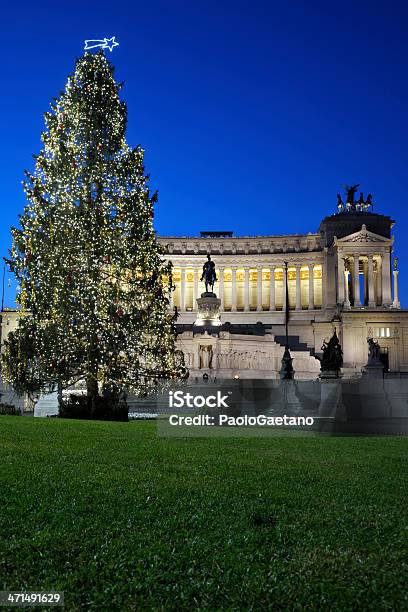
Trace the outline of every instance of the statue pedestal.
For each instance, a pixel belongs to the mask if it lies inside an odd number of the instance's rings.
[[[384,375],[384,367],[382,363],[381,362],[376,364],[372,364],[364,366],[363,374],[369,378],[382,379]]]
[[[289,415],[296,415],[301,413],[302,408],[301,403],[296,393],[297,389],[295,380],[290,379],[282,379],[280,382],[279,388],[281,399],[281,408],[283,412]]]
[[[328,419],[334,419],[342,421],[346,421],[346,412],[342,400],[342,389],[341,382],[338,371],[331,371],[337,374],[337,376],[321,376],[320,399],[320,404],[318,410],[319,418]],[[322,372],[322,374],[328,374],[327,370],[326,372]]]
[[[220,312],[221,300],[217,297],[215,293],[209,292],[204,292],[197,300],[198,311],[196,320],[193,327],[198,331],[211,330],[219,332],[218,331],[221,325]]]
[[[322,370],[319,375],[320,380],[334,380],[339,379],[343,376],[342,375],[339,370]]]

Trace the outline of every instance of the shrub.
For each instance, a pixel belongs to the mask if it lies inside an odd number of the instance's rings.
[[[14,406],[10,404],[0,403],[0,415],[6,415],[21,416],[21,414],[20,409],[19,409]]]
[[[85,395],[70,394],[68,397],[64,397],[59,409],[59,417],[71,419],[103,420],[110,421],[128,421],[128,407],[126,401],[120,400],[116,397],[98,397],[94,414],[92,412],[90,399]]]

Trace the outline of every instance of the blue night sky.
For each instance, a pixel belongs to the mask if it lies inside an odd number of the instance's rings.
[[[274,234],[316,231],[322,217],[335,211],[336,195],[345,183],[361,183],[361,189],[374,195],[375,211],[391,215],[395,220],[396,254],[400,257],[402,305],[408,306],[408,239],[408,217],[405,207],[408,128],[407,46],[408,10],[407,2],[291,2],[226,0],[199,2],[194,0],[107,2],[23,2],[2,6],[2,95],[0,99],[1,133],[1,255],[6,255],[10,242],[9,226],[16,223],[25,203],[21,183],[24,168],[33,169],[32,154],[39,152],[44,113],[64,86],[86,39],[115,35],[120,44],[110,56],[116,67],[116,79],[125,83],[122,94],[128,105],[128,144],[141,144],[146,150],[146,170],[151,174],[152,186],[159,189],[159,203],[156,209],[156,230],[167,235],[194,235],[204,229],[232,230],[237,234]],[[14,287],[6,291],[6,305],[13,305]]]

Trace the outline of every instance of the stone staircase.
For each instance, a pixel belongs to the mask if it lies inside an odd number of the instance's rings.
[[[302,341],[299,335],[293,334],[288,334],[288,342],[290,351],[294,360],[295,372],[297,366],[301,365],[301,369],[305,368],[317,374],[320,369],[320,363],[319,359],[321,353],[316,352],[314,347],[312,347],[306,342]],[[285,329],[285,325],[273,325],[271,330],[274,335],[274,340],[279,346],[284,347],[286,343]]]
[[[289,349],[292,351],[304,351],[309,352],[310,356],[315,357],[321,353],[316,353],[315,348],[310,346],[305,342],[301,340],[299,335],[288,334]],[[271,331],[273,332],[275,341],[279,345],[284,347],[286,342],[285,329],[285,325],[273,325]]]
[[[289,335],[288,337],[289,349],[292,351],[298,351],[309,352],[310,356],[314,356],[314,348],[308,347],[307,343],[301,342],[299,336],[295,335]],[[284,347],[286,343],[286,339],[285,335],[274,335],[275,342]]]

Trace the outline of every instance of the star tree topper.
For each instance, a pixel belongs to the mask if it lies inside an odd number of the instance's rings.
[[[84,50],[88,50],[99,47],[103,49],[109,49],[110,52],[115,47],[120,45],[115,41],[115,37],[114,35],[111,39],[106,38],[102,39],[86,40]]]

